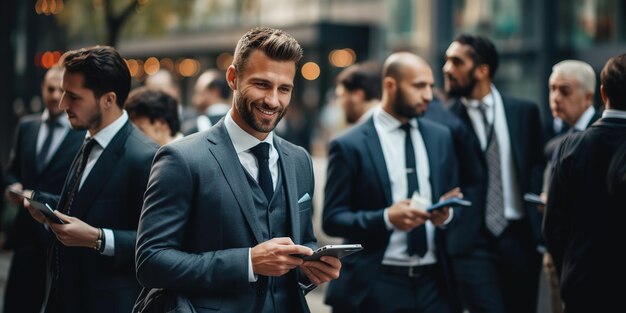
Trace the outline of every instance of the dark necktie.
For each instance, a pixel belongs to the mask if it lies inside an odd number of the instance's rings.
[[[406,166],[407,188],[407,198],[411,198],[414,192],[419,190],[415,153],[411,135],[411,125],[407,123],[401,126],[401,128],[405,133],[405,158]],[[417,254],[421,257],[425,255],[427,250],[426,229],[425,223],[424,224],[415,228],[408,233],[407,234],[407,251],[410,256]]]
[[[79,151],[79,154],[75,160],[69,173],[73,173],[68,186],[69,186],[68,190],[64,192],[64,197],[60,201],[62,212],[69,215],[70,213],[70,209],[76,193],[80,184],[81,178],[83,173],[90,153],[93,148],[97,143],[96,141],[91,138],[87,138],[84,142]]]
[[[269,152],[270,146],[268,143],[262,142],[256,146],[250,149],[250,150],[258,160],[258,167],[259,171],[258,178],[258,183],[265,195],[268,201],[270,201],[273,195],[274,191],[271,173],[269,167]]]
[[[37,156],[36,163],[37,161],[37,169],[39,174],[45,167],[47,162],[46,161],[48,155],[50,151],[50,147],[54,136],[54,131],[56,127],[60,126],[58,120],[50,117],[45,122],[48,129],[48,133],[40,150]]]
[[[482,116],[487,140],[486,156],[488,175],[488,183],[486,203],[485,223],[488,230],[497,237],[504,231],[508,224],[504,214],[504,204],[502,183],[501,166],[499,147],[497,137],[495,130],[495,125],[489,123],[486,114],[487,107],[483,102],[479,108]],[[495,117],[495,109],[494,114]]]

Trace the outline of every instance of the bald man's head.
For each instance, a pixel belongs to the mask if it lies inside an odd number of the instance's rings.
[[[405,122],[412,118],[422,116],[426,111],[429,103],[432,99],[432,89],[434,82],[432,70],[426,61],[420,57],[414,54],[406,52],[400,52],[392,54],[388,57],[383,66],[383,98],[382,102],[384,110],[402,122]]]

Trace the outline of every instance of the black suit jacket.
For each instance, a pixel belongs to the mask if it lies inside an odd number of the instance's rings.
[[[374,119],[370,118],[332,141],[329,148],[329,158],[323,217],[323,228],[327,234],[344,238],[345,243],[361,243],[365,249],[361,252],[342,258],[342,269],[340,277],[330,283],[326,298],[326,304],[347,308],[355,307],[363,301],[378,274],[392,231],[387,229],[383,215],[384,209],[393,204],[392,193],[387,169],[379,138],[374,125]],[[446,192],[457,186],[457,162],[450,133],[448,129],[431,121],[421,119],[418,124],[429,157],[430,181],[432,192],[432,199],[437,199]],[[447,262],[443,234],[443,230],[437,228],[435,238],[438,263],[447,271]],[[442,283],[445,291],[447,281]]]
[[[156,155],[140,221],[136,261],[138,278],[144,288],[137,302],[135,310],[140,310],[145,304],[155,300],[156,288],[162,288],[172,297],[182,299],[188,307],[184,312],[248,312],[260,312],[259,304],[268,290],[266,285],[267,277],[259,276],[258,282],[248,282],[248,262],[249,248],[263,242],[260,223],[253,200],[252,191],[247,181],[245,170],[240,162],[223,121],[206,131],[194,134],[162,147]],[[315,239],[311,222],[314,185],[311,159],[305,150],[274,135],[274,146],[277,150],[287,198],[288,222],[293,242],[315,248]],[[303,292],[299,292],[301,309],[295,312],[309,312]],[[299,282],[305,282],[297,271],[291,287],[300,290]]]
[[[586,130],[568,137],[562,142],[557,155],[557,161],[550,187],[543,228],[546,241],[561,279],[561,294],[568,312],[609,312],[623,306],[623,296],[620,288],[612,288],[614,283],[626,279],[621,248],[625,244],[623,228],[625,201],[626,197],[622,194],[610,195],[607,190],[608,167],[617,147],[626,142],[626,119],[602,118]]]
[[[115,245],[114,256],[105,256],[90,248],[65,247],[55,240],[52,249],[59,248],[58,281],[49,282],[57,284],[59,309],[63,312],[129,312],[132,308],[139,291],[134,268],[134,252],[138,222],[153,157],[157,149],[157,145],[127,121],[104,150],[74,198],[71,214],[92,226],[110,229],[114,232]],[[36,197],[57,207],[59,197],[41,193]],[[49,260],[50,275],[58,274],[55,260]],[[71,177],[67,177],[65,186],[69,185]]]
[[[573,126],[565,132],[561,134],[557,135],[552,138],[548,140],[544,147],[544,155],[546,160],[550,161],[553,157],[562,141],[569,135],[575,132]],[[585,125],[585,129],[587,128],[597,121],[601,116],[601,112],[597,109],[587,125]]]
[[[453,99],[450,110],[458,119],[452,119],[449,125],[454,134],[456,146],[461,163],[461,187],[465,197],[472,201],[472,207],[465,209],[459,221],[448,232],[448,244],[449,252],[454,255],[469,253],[473,247],[485,222],[485,210],[488,178],[486,158],[475,133],[470,118],[464,105],[459,99]],[[542,185],[542,174],[544,163],[542,151],[542,131],[538,107],[530,102],[501,95],[502,97],[515,169],[519,183],[519,191],[521,196],[528,192],[539,193]],[[535,243],[539,245],[541,241],[541,217],[535,206],[524,203],[524,213],[530,223]]]
[[[41,224],[32,219],[29,213],[20,205],[15,220],[7,232],[6,247],[14,249],[13,255],[6,288],[4,307],[4,312],[38,312],[43,301],[45,286],[46,251],[50,242],[48,233]],[[85,131],[72,131],[68,132],[44,169],[38,174],[36,160],[37,156],[36,149],[38,135],[42,122],[40,113],[23,117],[17,125],[13,147],[9,162],[6,169],[4,186],[20,182],[25,189],[40,190],[56,194],[60,193],[66,176],[74,156],[77,152],[85,135]]]

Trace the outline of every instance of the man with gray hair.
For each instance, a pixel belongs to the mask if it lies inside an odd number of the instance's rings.
[[[585,62],[577,60],[564,60],[554,65],[549,80],[549,97],[551,113],[554,118],[559,118],[570,127],[568,131],[549,140],[543,149],[548,162],[544,174],[544,192],[542,196],[546,199],[547,195],[547,190],[552,172],[554,155],[563,140],[570,134],[584,130],[599,119],[600,115],[592,104],[595,92],[596,76],[592,67]],[[563,312],[562,304],[559,292],[558,278],[551,255],[546,251],[543,260],[544,272],[549,283],[552,308],[553,313]],[[539,210],[543,212],[544,206],[538,206]]]
[[[560,143],[564,138],[564,136],[572,132],[584,130],[599,118],[600,116],[593,105],[593,98],[595,93],[596,77],[594,70],[590,65],[582,61],[574,60],[564,60],[553,66],[552,73],[549,79],[550,101],[550,107],[553,117],[562,119],[565,123],[571,127],[567,133],[552,139],[546,144],[544,151],[549,159]]]

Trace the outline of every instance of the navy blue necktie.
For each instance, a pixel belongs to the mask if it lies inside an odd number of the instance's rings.
[[[407,123],[401,126],[401,129],[406,133],[405,142],[405,155],[407,184],[407,198],[411,198],[414,192],[419,190],[415,153],[414,147],[412,142],[411,133],[411,125]],[[407,251],[410,256],[417,254],[422,258],[427,252],[426,227],[424,223],[423,225],[416,227],[407,234]]]
[[[258,179],[258,183],[265,195],[268,201],[271,201],[274,191],[272,178],[271,173],[269,167],[269,154],[270,144],[262,142],[256,146],[250,149],[250,150],[258,160],[258,166],[259,170]]]
[[[41,148],[41,149],[37,155],[37,169],[39,174],[44,169],[47,163],[46,160],[48,155],[50,151],[51,144],[54,136],[54,131],[56,127],[60,125],[57,119],[50,117],[45,122],[48,128],[48,133]]]

